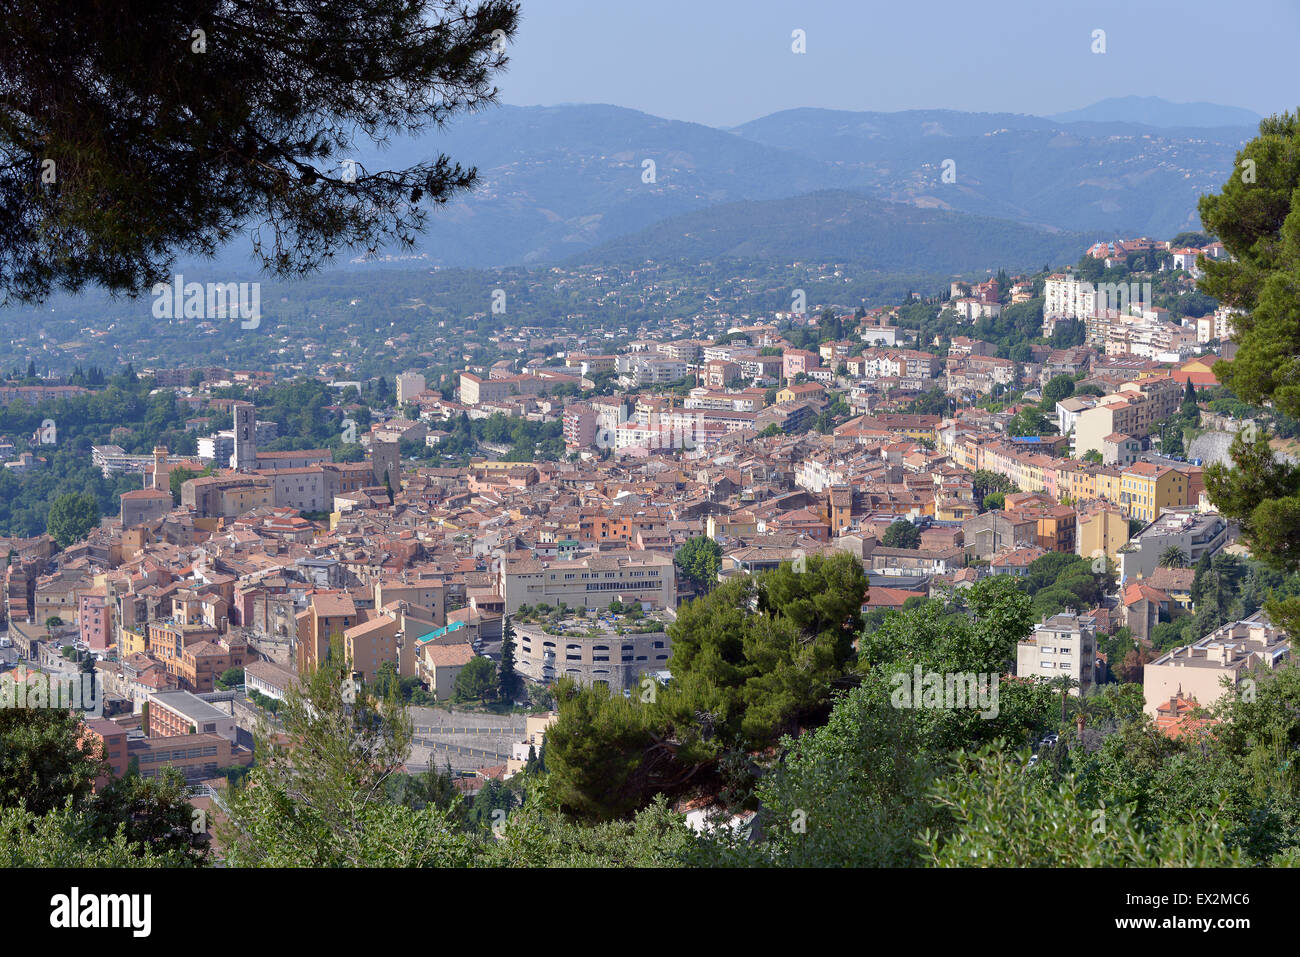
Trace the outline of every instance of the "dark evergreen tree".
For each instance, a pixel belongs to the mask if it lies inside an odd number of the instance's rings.
[[[368,170],[348,158],[398,132],[418,132],[496,100],[492,78],[506,63],[505,44],[518,27],[519,7],[515,0],[309,0],[285,4],[268,0],[173,0],[143,4],[121,1],[9,0],[4,11],[4,42],[0,44],[0,285],[10,298],[39,302],[56,286],[74,291],[95,282],[115,291],[139,294],[169,276],[177,251],[209,256],[246,224],[257,226],[252,247],[267,269],[286,275],[314,269],[339,248],[375,249],[388,242],[409,247],[431,208],[474,185],[478,175],[443,156],[402,170]]]
[[[507,615],[503,620],[501,662],[498,675],[500,695],[503,700],[508,702],[513,701],[518,692],[520,683],[519,676],[515,669],[515,637],[511,617]]]

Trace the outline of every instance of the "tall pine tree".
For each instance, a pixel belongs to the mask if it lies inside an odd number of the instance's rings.
[[[506,615],[503,621],[502,632],[503,638],[502,642],[501,663],[499,671],[499,686],[501,698],[507,702],[513,701],[520,684],[519,677],[515,669],[514,656],[514,631],[510,616]]]

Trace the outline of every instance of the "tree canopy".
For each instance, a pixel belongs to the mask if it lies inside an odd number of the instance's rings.
[[[675,560],[679,573],[690,582],[698,593],[703,593],[712,589],[717,583],[719,571],[721,567],[722,549],[718,542],[705,536],[695,536],[678,548],[675,554]]]
[[[895,548],[918,549],[920,544],[920,531],[911,522],[904,519],[898,519],[888,526],[882,536],[880,543],[886,547]]]
[[[519,13],[514,0],[359,0],[353,3],[202,0],[148,4],[15,1],[7,5],[0,65],[0,284],[9,299],[42,300],[55,285],[75,291],[90,283],[135,295],[167,276],[178,251],[209,256],[247,224],[254,225],[253,249],[266,268],[285,275],[313,270],[339,247],[374,249],[387,242],[409,247],[432,205],[473,186],[478,175],[443,155],[401,170],[373,170],[356,163],[359,147],[440,125],[459,112],[482,107],[497,98],[491,77],[505,65],[505,43],[516,31]]]
[[[1270,403],[1279,412],[1291,417],[1300,416],[1300,115],[1287,112],[1261,121],[1258,135],[1239,150],[1233,172],[1219,193],[1202,197],[1199,206],[1205,231],[1219,237],[1231,259],[1205,262],[1200,288],[1226,305],[1243,311],[1234,317],[1238,349],[1232,360],[1215,364],[1216,375],[1240,398],[1252,404]],[[1283,569],[1300,568],[1300,469],[1277,460],[1264,430],[1244,429],[1235,437],[1231,451],[1234,468],[1216,462],[1205,470],[1207,494],[1224,515],[1239,522],[1253,553]],[[1300,601],[1270,609],[1281,625],[1300,626]]]

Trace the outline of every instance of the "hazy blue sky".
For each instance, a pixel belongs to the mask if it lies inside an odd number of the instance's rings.
[[[1088,3],[1035,0],[995,2],[926,0],[523,0],[523,23],[511,51],[511,66],[501,83],[504,102],[512,104],[609,103],[676,119],[727,127],[782,109],[804,106],[881,111],[929,108],[1045,114],[1078,108],[1110,96],[1160,96],[1177,102],[1204,101],[1248,108],[1265,115],[1300,105],[1293,46],[1300,35],[1300,4],[1293,0],[1178,0],[1093,0]],[[1093,29],[1106,30],[1106,54],[1090,53]],[[791,53],[791,31],[806,31],[807,53]]]

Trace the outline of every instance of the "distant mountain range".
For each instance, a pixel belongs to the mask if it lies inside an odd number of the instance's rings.
[[[1010,269],[1033,269],[1049,263],[1077,260],[1085,245],[1085,234],[1053,232],[1005,220],[882,201],[854,192],[829,190],[785,199],[735,202],[675,216],[577,255],[574,262],[601,264],[633,263],[653,258],[660,261],[746,259],[783,262],[837,262],[867,264],[875,271],[898,273],[966,273],[1004,266]]]
[[[808,207],[823,211],[829,195],[846,204],[834,232],[836,243],[816,243],[834,257],[831,246],[880,252],[880,223],[906,224],[905,230],[949,229],[951,260],[927,265],[945,273],[963,264],[1007,264],[1009,255],[990,239],[996,233],[1041,266],[1031,247],[1060,245],[1050,231],[1083,232],[1089,241],[1136,234],[1167,235],[1199,226],[1195,205],[1201,194],[1217,190],[1230,173],[1236,150],[1256,132],[1249,112],[1201,104],[1150,104],[1118,99],[1079,111],[1081,121],[1020,115],[927,110],[881,113],[802,109],[779,112],[728,130],[670,120],[615,106],[499,107],[456,119],[447,132],[398,143],[383,153],[354,157],[367,169],[395,168],[445,152],[456,161],[479,167],[481,187],[433,212],[414,264],[485,267],[571,261],[584,255],[653,258],[665,249],[798,250],[754,217],[789,213],[801,223],[790,235],[812,231],[799,204],[767,203],[820,193]],[[917,210],[946,211],[949,217],[908,216],[887,206],[893,202]],[[1198,122],[1220,116],[1241,116],[1237,126],[1207,128]],[[1129,119],[1140,111],[1163,124],[1174,118],[1191,126],[1146,125]],[[993,219],[1049,230],[1035,239]],[[692,229],[693,239],[671,231]],[[708,242],[698,226],[709,223]]]
[[[1051,118],[1060,122],[1115,122],[1139,124],[1158,127],[1257,127],[1262,117],[1251,110],[1202,102],[1176,103],[1157,97],[1128,96],[1106,99],[1080,109],[1053,114]]]

